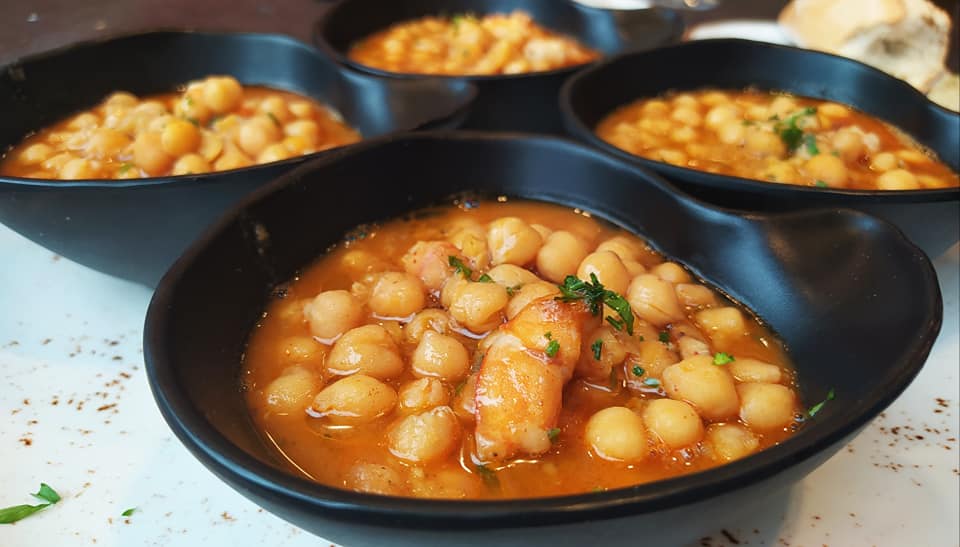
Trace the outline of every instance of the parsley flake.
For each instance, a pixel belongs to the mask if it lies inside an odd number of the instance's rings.
[[[499,490],[500,486],[499,480],[496,474],[496,472],[490,469],[483,464],[478,464],[475,468],[486,486],[492,490]]]
[[[818,187],[823,188],[828,187],[827,183],[819,179],[815,181],[815,186]]]
[[[45,502],[37,505],[28,505],[26,504],[13,506],[0,509],[0,524],[11,524],[30,516],[60,501],[61,496],[45,483],[41,483],[40,490],[32,496]]]
[[[560,428],[555,427],[547,431],[547,435],[548,439],[552,442],[556,441],[561,431]]]
[[[832,387],[828,392],[824,400],[814,405],[807,411],[807,415],[812,418],[820,411],[827,402],[833,400],[835,397],[835,391]]]
[[[663,343],[669,343],[670,339],[669,335],[670,334],[665,331],[663,331],[658,334],[658,340]]]
[[[803,131],[798,127],[797,122],[800,118],[814,114],[817,110],[812,107],[808,107],[790,116],[784,121],[780,121],[777,116],[770,119],[777,122],[774,126],[774,130],[780,137],[790,152],[794,151],[802,144],[804,137]]]
[[[713,357],[713,364],[719,366],[727,365],[736,359],[730,354],[723,352],[716,352]]]
[[[277,127],[281,127],[281,123],[273,112],[268,111],[266,114],[272,121]]]
[[[619,331],[623,331],[624,325],[623,321],[612,316],[609,315],[604,318],[613,328]]]
[[[129,517],[133,515],[136,511],[138,509],[134,508],[131,508],[127,509],[121,513],[121,516],[125,517]]]
[[[546,345],[545,352],[548,357],[552,358],[556,356],[560,349],[560,345],[558,341],[552,339],[552,332],[548,332],[543,336],[548,340],[548,344]]]
[[[508,296],[512,297],[512,296],[522,288],[522,284],[519,284],[514,286],[508,287],[506,289]]]
[[[572,275],[566,276],[563,284],[559,286],[562,295],[556,299],[567,302],[581,300],[585,302],[593,315],[600,315],[603,305],[610,307],[620,316],[622,327],[628,334],[633,335],[634,317],[629,302],[622,296],[615,292],[607,289],[601,284],[595,274],[590,273],[591,282],[584,281]]]
[[[815,156],[820,153],[817,145],[815,136],[812,134],[806,134],[804,137],[804,144],[807,151],[811,156]]]
[[[450,266],[454,268],[455,273],[463,275],[468,281],[472,275],[472,269],[467,266],[458,258],[456,256],[450,255],[448,258],[448,262]]]
[[[603,341],[597,338],[590,346],[595,360],[600,360],[602,351]]]
[[[478,278],[478,282],[489,283],[493,282],[493,280],[488,274],[484,273]]]
[[[638,365],[634,365],[631,370],[632,374],[638,377],[642,376],[645,372],[645,371],[642,367]]]
[[[122,162],[118,170],[118,174],[122,175],[129,171],[129,170],[135,166],[132,163],[128,162]]]

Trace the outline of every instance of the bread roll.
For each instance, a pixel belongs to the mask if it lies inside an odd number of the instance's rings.
[[[944,63],[947,56],[951,23],[948,14],[927,0],[794,0],[780,13],[779,22],[800,47],[829,52],[859,60],[876,67],[904,80],[926,94],[944,71]]]

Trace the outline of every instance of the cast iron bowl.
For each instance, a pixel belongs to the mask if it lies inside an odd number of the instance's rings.
[[[314,25],[314,41],[323,50],[339,62],[361,71],[387,77],[406,79],[420,79],[426,75],[384,71],[355,62],[347,57],[348,50],[356,42],[395,23],[431,15],[439,15],[504,13],[519,10],[529,12],[537,23],[576,39],[606,55],[639,49],[653,48],[678,41],[683,33],[683,22],[675,12],[658,9],[619,11],[587,7],[569,0],[409,0],[390,2],[378,0],[342,0],[331,7]],[[560,134],[564,129],[554,101],[563,81],[583,65],[550,71],[512,75],[472,76],[440,76],[445,79],[465,79],[475,83],[479,92],[478,99],[464,124],[464,128],[494,130],[530,131]]]
[[[180,84],[212,74],[231,74],[246,84],[260,84],[302,93],[332,106],[366,137],[428,127],[454,127],[462,120],[476,92],[469,83],[454,81],[409,81],[389,80],[343,70],[306,45],[281,35],[211,33],[166,31],[142,34],[84,43],[19,61],[0,69],[0,108],[4,113],[0,129],[0,153],[21,141],[24,136],[96,104],[113,91],[124,90],[140,95],[172,91]],[[55,181],[0,176],[0,222],[59,254],[90,267],[152,287],[190,241],[241,196],[316,154],[265,165],[196,176],[163,177],[120,181],[105,180]]]
[[[642,97],[656,96],[668,90],[688,90],[706,88],[742,89],[747,87],[782,91],[846,103],[897,126],[936,154],[955,171],[960,170],[960,116],[929,101],[925,96],[906,83],[862,63],[829,54],[745,40],[726,39],[698,41],[614,58],[578,73],[563,86],[560,102],[567,130],[577,138],[616,155],[658,171],[682,189],[702,199],[724,206],[763,211],[795,210],[819,207],[847,207],[878,215],[898,225],[916,244],[935,257],[960,238],[960,188],[906,191],[837,190],[768,183],[689,169],[635,156],[599,139],[593,132],[598,122],[615,108]]]
[[[921,368],[941,325],[942,305],[936,277],[927,257],[888,223],[855,211],[829,210],[782,215],[750,214],[713,208],[681,194],[647,170],[578,144],[548,137],[491,135],[483,133],[419,133],[359,144],[304,165],[247,198],[193,244],[159,283],[145,322],[144,349],[149,383],[164,418],[186,447],[215,474],[256,503],[303,528],[346,545],[600,545],[644,542],[650,545],[679,545],[721,528],[724,520],[754,511],[830,457],[905,389]],[[678,478],[605,492],[537,499],[473,502],[396,498],[351,492],[314,483],[294,474],[268,449],[254,430],[240,392],[238,374],[246,340],[276,285],[287,281],[358,224],[393,218],[463,192],[537,199],[583,209],[652,240],[661,252],[688,265],[692,271],[759,314],[785,341],[796,364],[804,403],[819,402],[832,387],[837,394],[809,424],[782,444],[726,466]],[[332,197],[329,187],[345,189]]]

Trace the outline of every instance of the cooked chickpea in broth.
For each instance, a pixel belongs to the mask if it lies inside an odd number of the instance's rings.
[[[426,498],[522,498],[586,492],[648,482],[714,467],[780,443],[803,422],[795,375],[779,342],[752,316],[629,233],[576,210],[534,201],[465,201],[357,230],[280,290],[251,335],[245,352],[241,384],[253,419],[268,446],[280,451],[293,470],[327,485],[373,493]]]
[[[515,11],[509,14],[492,14],[480,16],[465,14],[449,17],[428,17],[396,24],[364,39],[352,47],[348,54],[349,58],[364,65],[392,72],[457,75],[479,75],[512,74],[553,70],[586,63],[598,58],[599,54],[570,38],[556,34],[536,24],[527,12]]]
[[[601,139],[632,154],[682,167],[775,183],[840,189],[889,190],[935,189],[960,185],[960,176],[896,128],[846,105],[816,99],[755,90],[736,91],[709,90],[672,92],[659,97],[638,100],[615,110],[598,124],[596,132]]]
[[[0,163],[0,174],[39,179],[130,179],[175,175],[201,174],[278,161],[358,141],[359,134],[343,122],[337,113],[311,99],[294,93],[256,86],[244,86],[230,76],[211,76],[199,81],[188,83],[181,92],[139,98],[127,92],[114,92],[97,106],[32,135],[6,153]]]

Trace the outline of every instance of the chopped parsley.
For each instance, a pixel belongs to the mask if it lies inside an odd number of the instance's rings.
[[[670,339],[669,335],[670,334],[665,331],[661,331],[658,335],[658,340],[663,343],[669,343]]]
[[[118,170],[118,173],[122,175],[129,171],[129,170],[135,166],[132,163],[128,162],[123,162],[120,166]]]
[[[560,429],[555,427],[547,431],[547,435],[548,439],[552,442],[556,441],[561,431]]]
[[[463,389],[467,382],[466,378],[465,380],[464,378],[455,388],[455,389],[454,393],[455,397],[460,395]]]
[[[603,304],[610,307],[620,316],[621,324],[621,329],[625,329],[628,334],[633,335],[634,317],[629,302],[622,296],[613,291],[606,289],[599,281],[595,273],[590,273],[591,282],[584,281],[572,275],[566,276],[563,284],[559,286],[562,294],[556,299],[567,302],[581,300],[585,301],[593,315],[600,315]]]
[[[823,407],[827,402],[833,400],[835,397],[835,391],[832,387],[827,394],[824,400],[812,406],[807,412],[808,417],[813,418]]]
[[[745,119],[741,122],[743,126],[750,126],[755,125],[755,122],[754,121],[747,119]]]
[[[818,155],[820,153],[817,145],[815,136],[812,134],[806,134],[804,137],[804,144],[806,149],[808,153],[812,156]]]
[[[645,337],[642,335],[638,335],[638,339],[640,342],[644,342],[645,341]]]
[[[552,358],[556,356],[560,349],[560,345],[558,341],[552,339],[552,332],[548,332],[543,336],[548,340],[548,344],[546,345],[545,352],[547,356]]]
[[[458,258],[456,256],[450,255],[448,258],[448,262],[450,266],[454,268],[455,273],[463,275],[466,279],[470,279],[472,275],[472,269],[467,266]]]
[[[818,187],[823,188],[828,187],[827,183],[819,179],[815,181],[815,186]]]
[[[185,120],[197,127],[201,127],[199,122],[196,118],[192,117],[185,117]]]
[[[789,151],[794,151],[802,144],[804,137],[803,131],[798,127],[797,122],[800,118],[814,114],[817,110],[813,107],[808,107],[790,116],[784,121],[779,121],[778,116],[770,119],[777,122],[774,126],[774,130],[780,137]]]
[[[511,286],[506,288],[507,294],[511,297],[522,288],[522,284],[517,284],[519,285]]]
[[[720,366],[726,365],[736,360],[732,355],[724,352],[716,352],[713,357],[713,364]]]
[[[273,112],[268,111],[266,114],[272,121],[277,127],[281,127],[281,123],[280,122]]]
[[[499,480],[496,474],[496,472],[490,469],[483,464],[478,464],[475,468],[486,486],[492,490],[499,490],[500,486]]]
[[[44,502],[36,505],[28,505],[26,504],[13,506],[0,509],[0,524],[11,524],[30,516],[60,501],[62,497],[45,483],[41,483],[39,491],[32,496]]]
[[[655,378],[648,378],[643,381],[644,385],[652,387],[659,387],[661,384],[660,380]]]
[[[638,377],[642,376],[645,372],[645,371],[642,367],[638,365],[634,365],[631,369],[632,374]]]
[[[133,515],[136,511],[138,509],[134,508],[131,508],[127,509],[121,513],[121,516],[125,517],[129,517]]]
[[[478,278],[478,282],[489,283],[493,282],[493,280],[488,274],[484,273]]]
[[[594,359],[599,361],[601,359],[601,355],[603,343],[603,340],[597,339],[590,345],[593,355]]]
[[[623,321],[612,316],[609,315],[604,318],[612,327],[619,331],[623,331],[624,325]]]

